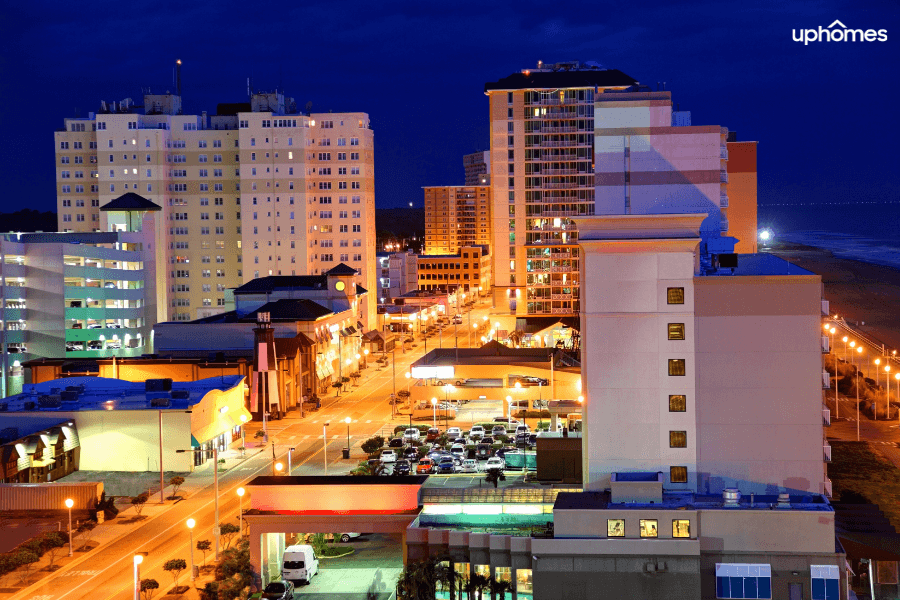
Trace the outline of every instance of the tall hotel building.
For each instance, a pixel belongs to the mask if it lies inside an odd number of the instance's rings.
[[[425,224],[426,235],[424,251],[424,255],[447,254],[457,254],[462,247],[478,245],[493,247],[491,212],[492,198],[490,185],[464,186],[430,186],[424,188]]]
[[[651,214],[661,202],[679,205],[677,211],[709,214],[701,229],[717,234],[727,232],[727,129],[717,126],[690,127],[689,113],[673,112],[670,92],[652,92],[624,73],[592,63],[569,63],[543,64],[484,85],[490,108],[494,282],[495,306],[521,317],[546,315],[577,316],[581,300],[579,270],[581,257],[578,231],[573,218],[605,214]]]
[[[89,232],[104,229],[100,209],[111,200],[132,191],[164,208],[159,244],[166,252],[158,254],[159,320],[190,320],[225,311],[227,290],[264,275],[318,275],[343,262],[360,271],[365,288],[376,289],[373,136],[367,113],[297,114],[293,100],[277,93],[254,93],[248,103],[218,104],[217,115],[184,115],[180,95],[145,95],[143,108],[129,101],[102,105],[99,113],[83,118],[65,118],[64,129],[55,133],[59,231]],[[364,311],[374,313],[374,293]]]

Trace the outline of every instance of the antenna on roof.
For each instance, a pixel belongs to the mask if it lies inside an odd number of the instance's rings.
[[[181,68],[182,62],[179,58],[176,61],[176,94],[180,97],[182,93],[181,86]]]

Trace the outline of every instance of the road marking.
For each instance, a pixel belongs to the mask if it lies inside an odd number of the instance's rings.
[[[290,440],[294,440],[297,436],[295,435],[293,436],[291,436],[287,439]]]
[[[366,420],[365,423],[368,424],[372,423],[372,422],[371,418],[370,420]]]

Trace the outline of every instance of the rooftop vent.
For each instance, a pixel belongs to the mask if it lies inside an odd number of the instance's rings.
[[[788,493],[781,493],[778,495],[777,508],[791,508],[790,496]]]
[[[79,392],[76,390],[67,389],[60,392],[60,400],[63,402],[75,402],[78,400],[78,396]]]
[[[171,399],[177,399],[186,400],[190,398],[190,390],[172,390],[171,395]]]
[[[41,409],[56,409],[60,408],[61,404],[60,396],[56,395],[51,395],[47,396],[40,396],[38,399],[38,404]]]
[[[737,488],[727,488],[723,490],[723,503],[724,507],[737,507],[740,505],[741,493]]]
[[[153,398],[149,401],[152,408],[166,408],[171,406],[171,398],[166,397],[164,398]]]

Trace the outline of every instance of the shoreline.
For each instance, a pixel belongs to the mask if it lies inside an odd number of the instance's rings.
[[[900,348],[900,270],[892,267],[846,258],[836,257],[831,251],[811,246],[787,243],[778,243],[759,251],[770,253],[821,276],[824,288],[824,299],[829,301],[831,314],[840,316],[868,335],[881,341],[890,349]]]

